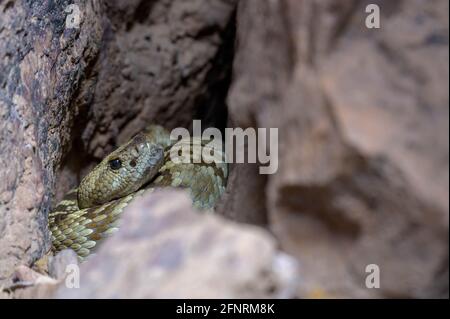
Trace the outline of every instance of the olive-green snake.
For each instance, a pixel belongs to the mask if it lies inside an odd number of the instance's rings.
[[[100,241],[118,230],[120,217],[126,206],[135,198],[158,187],[165,187],[170,186],[187,188],[190,193],[194,206],[201,209],[212,209],[225,188],[228,173],[224,158],[224,154],[211,149],[212,157],[217,161],[194,160],[199,155],[193,151],[194,147],[190,148],[190,163],[173,161],[169,151],[174,147],[168,132],[160,126],[152,125],[107,156],[87,175],[83,179],[78,187],[68,192],[63,199],[49,215],[49,227],[52,239],[52,250],[56,252],[68,248],[73,249],[82,260],[89,256],[98,245]],[[196,143],[204,147],[210,147],[210,141],[203,141],[199,138],[189,138],[174,145],[186,144],[189,148]]]

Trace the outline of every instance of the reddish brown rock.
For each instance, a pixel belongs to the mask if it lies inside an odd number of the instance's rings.
[[[0,4],[0,114],[2,118],[0,122],[0,159],[1,163],[0,176],[0,260],[0,283],[8,278],[18,263],[28,264],[42,256],[49,247],[49,236],[46,228],[47,222],[47,215],[55,185],[55,172],[65,153],[70,147],[71,136],[70,131],[79,109],[74,101],[82,81],[98,54],[102,31],[98,8],[90,2],[79,6],[86,12],[80,29],[65,29],[65,14],[63,5],[53,5],[52,1],[33,2],[5,1]]]
[[[448,1],[422,1],[390,3],[378,0],[381,11],[381,28],[369,30],[365,26],[365,1],[259,1],[241,1],[238,9],[237,44],[234,77],[229,102],[231,118],[238,126],[279,127],[279,173],[268,177],[266,202],[270,226],[284,249],[297,257],[302,273],[301,296],[430,297],[448,296],[448,61]],[[365,284],[365,267],[369,264],[378,264],[381,272],[381,289],[366,289]],[[246,177],[236,180],[238,184],[248,182]]]
[[[292,258],[277,252],[275,242],[269,233],[255,226],[245,226],[227,221],[220,217],[194,211],[191,207],[191,201],[187,193],[181,191],[163,190],[148,195],[134,202],[124,213],[120,229],[117,234],[100,247],[97,254],[83,264],[80,270],[80,289],[60,288],[55,297],[60,298],[233,298],[294,297],[298,281],[296,265]]]
[[[99,263],[112,262],[108,274],[89,262],[83,267],[87,281],[83,291],[58,292],[58,296],[200,296],[217,296],[210,280],[224,279],[220,296],[373,297],[448,297],[448,161],[449,98],[448,93],[448,1],[375,1],[381,8],[381,28],[368,30],[364,24],[366,0],[316,0],[240,1],[237,12],[237,35],[234,49],[235,0],[75,1],[84,14],[79,29],[66,29],[63,3],[48,1],[0,1],[0,256],[0,286],[9,280],[17,264],[29,265],[44,254],[50,246],[46,213],[101,157],[149,123],[189,127],[192,118],[203,118],[207,125],[241,127],[279,127],[279,170],[275,175],[261,176],[255,164],[232,164],[227,192],[216,211],[234,220],[268,227],[275,239],[264,230],[230,223],[215,217],[194,215],[184,198],[171,202],[172,192],[146,204],[155,205],[158,225],[136,205],[137,219],[130,218],[122,234],[106,243],[98,258]],[[367,264],[378,264],[381,274],[381,289],[366,289]],[[297,257],[301,282],[289,275],[292,264],[275,247]],[[222,257],[242,261],[233,272],[223,268]],[[38,290],[21,291],[21,296],[43,296],[50,291]],[[230,67],[234,51],[232,86],[226,102]],[[133,254],[132,261],[110,260],[118,254]],[[141,288],[144,274],[159,285]],[[202,290],[178,289],[182,284],[198,284]],[[186,259],[187,249],[207,244]],[[261,240],[261,259],[253,257]],[[293,287],[283,283],[285,279],[293,281]],[[97,289],[94,282],[106,282]],[[106,283],[112,273],[115,280]]]
[[[4,1],[0,3],[0,162],[0,177],[2,181],[0,188],[0,283],[8,279],[18,263],[30,264],[43,255],[50,245],[47,224],[47,212],[70,188],[75,186],[92,165],[119,144],[150,123],[161,123],[168,127],[188,124],[194,116],[200,117],[215,110],[208,105],[224,93],[213,88],[229,76],[230,62],[222,61],[226,38],[233,28],[234,0],[144,1],[72,1],[80,8],[81,18],[79,28],[68,28],[66,22],[65,3],[47,1]],[[216,108],[224,109],[223,100]]]

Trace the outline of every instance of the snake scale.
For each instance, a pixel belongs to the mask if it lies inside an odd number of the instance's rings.
[[[190,162],[175,162],[170,155],[170,150],[175,144],[171,142],[169,133],[163,127],[156,125],[151,125],[107,156],[89,173],[82,180],[78,187],[69,191],[50,214],[48,219],[52,240],[52,249],[54,253],[69,248],[73,249],[78,255],[80,260],[84,260],[92,253],[102,240],[110,236],[118,230],[120,223],[120,217],[125,208],[136,198],[159,187],[180,187],[188,189],[192,199],[194,207],[201,209],[212,209],[225,189],[228,172],[223,153],[211,148],[211,141],[205,141],[195,137],[187,140],[182,140],[176,144],[190,147]],[[206,148],[210,147],[211,160],[205,161],[194,150],[193,145],[200,145]]]

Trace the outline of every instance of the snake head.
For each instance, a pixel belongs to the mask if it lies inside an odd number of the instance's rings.
[[[91,207],[104,204],[112,200],[126,196],[134,192],[153,179],[162,165],[164,160],[164,146],[150,138],[148,134],[139,133],[128,142],[111,153],[86,176],[82,180],[78,189],[78,203],[80,209]]]

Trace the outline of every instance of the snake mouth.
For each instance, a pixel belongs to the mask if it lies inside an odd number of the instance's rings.
[[[149,158],[147,165],[147,167],[143,175],[144,177],[145,175],[145,182],[142,184],[146,184],[154,179],[158,173],[159,169],[163,166],[164,160],[164,151],[162,147],[160,147],[152,152],[154,155]]]

